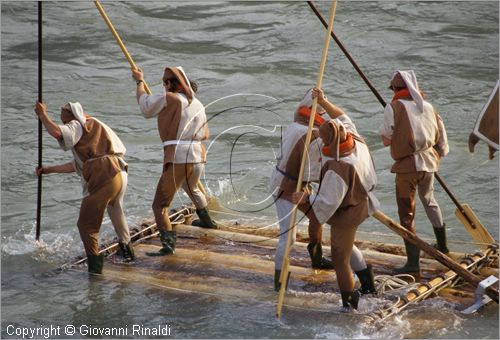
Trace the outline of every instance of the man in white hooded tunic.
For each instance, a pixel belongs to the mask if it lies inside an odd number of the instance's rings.
[[[395,162],[390,171],[396,174],[396,199],[398,207],[398,213],[401,225],[415,233],[415,212],[416,208],[415,195],[417,190],[426,213],[432,225],[437,241],[436,248],[444,253],[448,253],[445,225],[439,205],[434,196],[434,173],[439,170],[440,159],[448,154],[449,150],[446,131],[442,120],[431,104],[424,99],[413,70],[406,71],[396,71],[390,83],[390,88],[395,93],[392,102],[385,107],[384,120],[380,127],[380,133],[384,146],[390,146],[391,155]],[[395,274],[403,273],[420,272],[419,264],[420,250],[409,242],[404,241],[407,254],[407,263],[403,266],[395,269]]]

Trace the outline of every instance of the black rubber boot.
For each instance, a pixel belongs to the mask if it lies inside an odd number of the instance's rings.
[[[130,242],[127,244],[119,242],[119,248],[116,254],[124,259],[124,262],[131,262],[135,260],[135,255],[134,250],[132,246],[132,243]]]
[[[274,277],[274,288],[276,292],[279,292],[281,287],[281,285],[279,281],[280,279],[281,274],[281,270],[275,270]],[[291,273],[289,271],[287,276],[286,283],[286,289],[288,288],[288,284],[290,276]]]
[[[323,257],[322,256],[322,247],[321,243],[309,243],[307,247],[308,250],[310,255],[312,264],[312,268],[317,269],[334,269],[333,262]]]
[[[162,248],[157,252],[146,252],[146,255],[151,256],[162,256],[171,255],[175,254],[176,235],[176,231],[164,231],[160,230],[160,239],[162,244]]]
[[[209,215],[208,209],[207,208],[204,208],[200,209],[196,209],[196,212],[199,218],[199,219],[193,221],[192,225],[195,226],[204,228],[217,229],[218,227],[215,221],[213,221]]]
[[[444,224],[442,228],[433,228],[435,236],[436,236],[437,244],[433,244],[434,248],[438,249],[440,251],[445,254],[449,254],[449,250],[447,246],[447,242],[445,225]]]
[[[358,291],[356,290],[351,292],[347,292],[341,291],[342,304],[343,308],[347,310],[351,308],[351,307],[357,310],[360,296],[362,294]]]
[[[104,257],[103,253],[98,255],[87,255],[88,272],[91,273],[98,274],[102,274],[104,261]]]
[[[361,284],[359,291],[362,294],[375,294],[377,293],[374,280],[374,276],[371,264],[368,264],[366,268],[362,270],[355,272]]]
[[[405,240],[405,244],[407,256],[407,261],[405,265],[401,267],[396,268],[394,271],[395,274],[414,273],[420,273],[419,262],[420,253],[420,249],[417,247],[406,241]]]

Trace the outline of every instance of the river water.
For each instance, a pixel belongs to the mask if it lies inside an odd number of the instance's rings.
[[[83,252],[75,225],[80,201],[79,179],[74,175],[52,175],[43,177],[42,245],[34,243],[37,180],[33,172],[37,158],[37,122],[32,109],[37,96],[37,2],[1,2],[1,175],[2,337],[10,337],[15,327],[65,326],[69,324],[115,327],[136,324],[151,325],[170,324],[172,338],[499,338],[498,305],[489,305],[479,315],[463,316],[450,304],[436,298],[411,308],[379,330],[367,328],[355,318],[311,311],[286,310],[280,322],[275,319],[273,303],[211,297],[157,290],[136,284],[88,279],[86,273],[68,271],[54,276],[48,272]],[[162,68],[181,64],[199,85],[199,99],[206,105],[210,122],[211,138],[204,183],[225,209],[241,215],[237,219],[272,224],[276,219],[266,188],[283,127],[292,120],[292,114],[303,93],[316,82],[325,31],[304,2],[211,2],[195,3],[151,2],[110,2],[103,5],[153,91],[161,91]],[[467,150],[467,138],[499,75],[499,6],[497,1],[419,2],[342,2],[338,4],[334,30],[386,101],[391,97],[387,86],[394,69],[414,69],[428,100],[436,106],[446,124],[451,152],[442,162],[440,174],[457,197],[470,205],[497,240],[499,225],[499,160],[488,161],[486,145],[480,143],[474,155]],[[130,169],[126,205],[127,219],[132,227],[151,214],[150,206],[161,167],[161,149],[154,120],[143,119],[136,104],[135,89],[126,60],[92,2],[44,2],[43,98],[55,120],[60,106],[67,101],[79,101],[88,112],[109,124],[125,142]],[[396,218],[393,175],[388,171],[392,162],[387,149],[381,146],[377,132],[382,119],[382,107],[332,40],[323,85],[329,99],[346,110],[368,142],[376,163],[379,182],[377,193],[385,213]],[[475,247],[454,214],[455,207],[437,183],[436,192],[448,227],[451,250],[474,251]],[[401,240],[374,220],[368,220],[359,228],[358,238],[401,244]],[[55,141],[44,131],[44,165],[69,161],[72,156],[59,150]],[[434,236],[418,202],[417,233],[426,240]],[[101,233],[102,239],[114,236],[107,217]],[[329,4],[320,2],[318,6],[326,18]],[[187,199],[179,195],[176,205]]]

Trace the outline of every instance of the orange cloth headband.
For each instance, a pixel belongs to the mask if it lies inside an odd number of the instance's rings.
[[[339,148],[339,157],[354,148],[354,139],[351,133],[347,131],[346,139],[344,142],[340,143]],[[327,156],[331,156],[332,155],[330,152],[330,147],[325,145],[322,149],[322,153]]]
[[[300,106],[298,110],[298,114],[303,117],[307,118],[308,120],[310,119],[311,111],[312,111],[311,108],[304,106]],[[325,122],[325,119],[320,116],[320,115],[316,113],[314,119],[314,124],[318,126],[319,126]]]

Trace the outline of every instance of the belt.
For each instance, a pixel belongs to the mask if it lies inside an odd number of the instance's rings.
[[[200,145],[201,143],[200,141],[194,140],[191,141],[187,140],[170,140],[166,141],[163,141],[162,143],[165,148],[165,146],[174,145]]]
[[[111,154],[113,155],[105,155],[97,157],[91,158],[90,158],[86,161],[89,162],[105,158],[116,157],[121,157],[115,154]]]
[[[111,155],[105,155],[93,158],[88,159],[86,162],[90,162],[101,159],[115,157],[117,158],[120,165],[122,171],[128,171],[128,164],[124,161],[123,156],[123,154],[115,154]]]
[[[287,178],[292,180],[296,182],[298,181],[298,178],[295,177],[289,174],[282,170],[277,166],[275,166],[275,169],[280,173]]]

